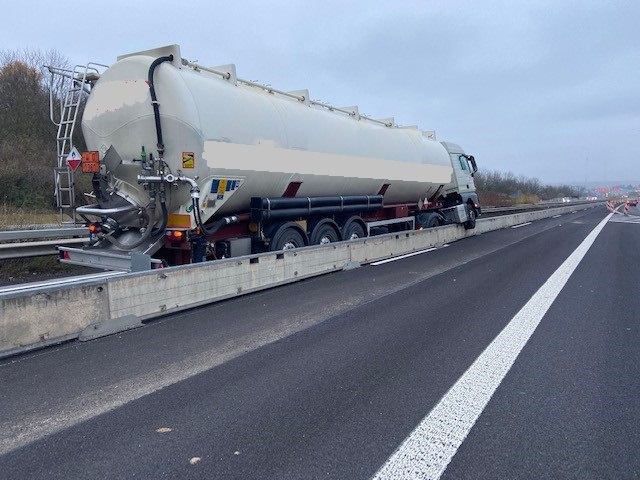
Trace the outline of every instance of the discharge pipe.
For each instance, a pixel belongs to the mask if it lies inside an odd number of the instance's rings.
[[[155,211],[155,200],[149,207],[142,210],[142,214],[146,221],[146,226],[145,230],[139,239],[132,243],[125,243],[121,242],[115,238],[111,235],[105,235],[105,239],[114,245],[118,248],[122,250],[129,251],[143,244],[150,236],[152,232],[153,226],[151,219],[155,217],[153,214]],[[151,210],[152,215],[150,216],[147,210]]]

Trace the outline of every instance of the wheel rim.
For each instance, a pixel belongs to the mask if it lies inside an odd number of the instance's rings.
[[[284,250],[288,250],[297,248],[298,246],[292,241],[289,241],[285,242],[282,249]]]
[[[270,251],[277,251],[290,250],[302,247],[306,244],[305,239],[303,235],[296,226],[286,224],[277,229],[276,233],[272,236],[269,248]]]
[[[365,236],[364,231],[360,225],[356,223],[349,226],[345,233],[345,239],[348,240],[353,240],[361,238]]]

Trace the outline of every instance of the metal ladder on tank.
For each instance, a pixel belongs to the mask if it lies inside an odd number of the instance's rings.
[[[89,94],[92,86],[100,75],[99,68],[109,68],[105,65],[90,63],[86,65],[76,65],[72,70],[50,66],[46,66],[51,74],[50,95],[50,119],[57,127],[56,143],[57,147],[57,165],[54,169],[55,195],[57,207],[60,213],[60,224],[76,224],[75,199],[75,188],[74,172],[67,163],[67,158],[73,149],[73,135],[79,112],[82,103]],[[54,111],[58,100],[60,105],[59,120],[56,121]]]

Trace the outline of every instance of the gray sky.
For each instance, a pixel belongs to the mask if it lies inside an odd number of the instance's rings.
[[[144,1],[75,2],[22,0],[3,5],[0,21],[0,49],[36,48],[57,50],[75,63],[97,62],[111,64],[117,55],[174,43],[180,44],[183,57],[211,66],[235,62],[239,78],[263,82],[283,90],[310,89],[311,98],[340,106],[359,105],[361,113],[378,118],[394,116],[399,125],[415,125],[436,132],[437,138],[461,144],[483,167],[538,178],[547,183],[620,180],[637,182],[640,178],[640,4],[637,0],[567,1],[358,1]]]

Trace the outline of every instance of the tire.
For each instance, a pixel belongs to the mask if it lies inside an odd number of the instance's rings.
[[[422,212],[416,215],[416,226],[424,229],[429,228],[440,226],[440,222],[439,218],[437,214],[433,212]]]
[[[288,250],[305,246],[305,240],[299,230],[294,227],[288,226],[285,225],[277,230],[271,240],[269,247],[269,251],[275,251]]]
[[[364,238],[367,236],[361,224],[357,221],[350,221],[345,227],[343,231],[343,240],[352,240],[360,238]]]
[[[470,230],[470,229],[474,229],[476,225],[476,215],[475,208],[469,204],[466,204],[465,208],[466,208],[467,215],[469,219],[463,224],[465,229]]]
[[[327,223],[323,223],[315,227],[312,233],[310,241],[310,245],[323,245],[340,241],[340,238],[338,233],[333,226]]]

